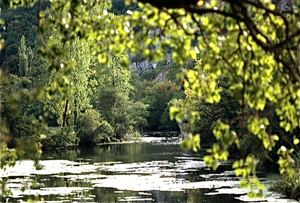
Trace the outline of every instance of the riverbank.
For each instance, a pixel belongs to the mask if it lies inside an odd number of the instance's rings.
[[[151,142],[160,141],[168,137],[179,137],[179,132],[175,131],[154,131],[152,132],[144,132],[142,136],[128,136],[123,140],[118,140],[114,139],[114,140],[109,139],[105,141],[96,143],[93,143],[93,145],[80,145],[79,140],[70,142],[68,137],[64,135],[60,136],[50,136],[42,140],[42,149],[45,150],[65,150],[74,149],[79,147],[105,145],[126,144],[141,142]],[[57,132],[57,128],[56,131],[52,130],[52,134],[54,134],[53,132]]]
[[[129,140],[114,142],[98,143],[97,145],[101,146],[102,145],[107,145],[124,144],[140,143],[143,142],[147,143],[154,142],[160,142],[169,138],[177,138],[176,134],[174,133],[175,134],[171,133],[167,135],[169,136],[162,136],[162,133],[160,133],[156,132],[152,134],[154,134],[157,136],[149,136],[149,133],[148,133],[141,137],[139,137],[133,140]],[[178,145],[180,140],[178,136]]]

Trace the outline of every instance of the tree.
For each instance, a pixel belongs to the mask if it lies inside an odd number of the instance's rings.
[[[189,71],[182,69],[181,77],[185,84],[185,88],[189,88],[200,98],[204,98],[207,103],[218,103],[221,99],[223,89],[217,85],[220,77],[227,77],[230,93],[243,107],[253,110],[253,115],[247,119],[247,128],[248,132],[259,138],[265,151],[272,151],[279,140],[282,144],[285,137],[280,137],[269,130],[270,123],[268,118],[261,113],[265,108],[268,101],[274,107],[280,121],[280,126],[285,129],[291,142],[290,149],[283,145],[278,149],[280,173],[285,173],[292,175],[296,173],[292,152],[299,142],[299,81],[299,75],[297,54],[298,50],[299,28],[297,24],[298,14],[296,10],[288,9],[283,12],[270,1],[224,1],[220,4],[216,0],[204,5],[205,1],[178,1],[174,2],[166,1],[162,2],[147,0],[141,2],[148,2],[159,9],[155,10],[148,5],[143,6],[146,14],[132,13],[131,27],[139,26],[139,33],[132,33],[135,37],[135,44],[139,44],[139,50],[150,59],[158,60],[162,58],[161,48],[154,52],[148,47],[160,39],[160,47],[169,46],[173,47],[173,60],[182,65],[190,58],[196,60],[201,58],[202,65]],[[226,121],[218,120],[214,125],[213,133],[218,141],[208,152],[204,159],[208,165],[216,169],[219,160],[226,160],[229,154],[228,150],[234,143],[237,147],[244,134],[237,134]],[[255,176],[255,170],[257,162],[254,156],[250,155],[235,162],[233,166],[236,170],[236,174],[245,178],[241,182],[242,187],[251,187],[259,190],[260,196],[264,187]],[[136,36],[145,36],[149,27],[153,29],[160,28],[161,32],[156,36],[145,40]],[[179,109],[175,107],[171,109],[171,117],[181,121],[183,114]],[[204,69],[208,73],[209,83],[205,86],[201,85],[201,73]],[[193,143],[187,147],[198,146],[199,136],[191,136],[190,140],[185,141]],[[191,112],[191,116],[196,116],[198,112]],[[258,194],[251,191],[250,196],[255,196]],[[143,15],[145,20],[141,22]]]
[[[67,82],[68,92],[65,99],[64,103],[59,102],[61,99],[59,95],[55,95],[49,99],[44,99],[44,110],[51,112],[58,117],[58,123],[60,123],[63,129],[67,124],[67,120],[69,120],[69,125],[73,125],[76,132],[77,119],[80,112],[91,108],[90,101],[91,89],[93,85],[90,82],[90,77],[93,71],[90,69],[91,63],[91,55],[90,48],[82,41],[78,38],[74,39],[65,49],[66,54],[64,60],[72,62],[73,68],[69,70],[69,76],[61,76],[62,72],[54,73],[50,76],[46,84],[53,87],[57,86],[56,78],[60,77]],[[54,38],[51,35],[50,38]]]
[[[139,46],[145,50],[154,40],[161,40],[161,46],[169,45],[173,47],[173,59],[180,64],[184,64],[188,58],[201,59],[202,65],[189,71],[183,69],[181,76],[186,88],[190,88],[199,98],[204,97],[207,103],[218,103],[221,99],[223,89],[217,85],[220,77],[227,77],[230,93],[243,107],[253,110],[253,114],[247,120],[248,132],[259,138],[265,151],[272,151],[278,141],[282,142],[285,137],[280,137],[269,130],[270,122],[262,113],[268,102],[273,106],[280,121],[280,125],[287,133],[291,142],[290,149],[283,145],[278,149],[280,173],[285,173],[292,175],[296,173],[292,152],[299,142],[299,114],[300,97],[299,93],[300,83],[297,54],[298,50],[299,28],[296,24],[298,17],[297,10],[288,9],[288,14],[284,13],[269,1],[223,1],[221,5],[215,0],[202,6],[205,1],[179,1],[175,3],[167,1],[161,2],[148,0],[143,2],[148,2],[159,8],[155,10],[146,5],[144,8],[150,12],[144,23],[144,27],[163,27],[160,35],[156,36]],[[227,149],[234,144],[238,146],[244,134],[238,134],[223,120],[219,120],[214,125],[213,133],[217,141],[204,159],[207,164],[215,169],[218,165],[218,160],[226,160],[229,154]],[[244,187],[248,186],[259,190],[261,195],[263,187],[251,172],[255,175],[256,161],[255,156],[247,156],[234,163],[233,167],[236,169],[236,174],[244,177],[240,184]],[[179,109],[174,107],[171,111],[171,117],[181,121],[183,115]],[[201,70],[207,71],[209,82],[207,86],[201,86]],[[133,18],[139,19],[144,14],[133,13]],[[149,54],[151,59],[156,54],[150,51],[144,55]],[[143,27],[138,19],[134,25]],[[251,197],[258,194],[250,192]],[[198,43],[193,45],[193,39]],[[160,57],[157,50],[156,57]],[[142,40],[135,38],[137,42]]]
[[[25,38],[23,35],[21,39],[21,44],[19,48],[18,47],[19,61],[19,70],[20,76],[27,76],[29,72],[28,62],[28,58],[26,49]]]
[[[148,112],[147,111],[148,105],[147,105],[140,101],[134,101],[135,96],[134,88],[131,83],[132,77],[131,70],[123,68],[120,64],[119,56],[118,58],[111,53],[108,57],[110,61],[107,65],[98,64],[96,67],[98,86],[98,91],[96,95],[98,96],[93,103],[95,108],[99,110],[103,116],[108,122],[115,130],[115,135],[117,139],[122,140],[124,136],[128,133],[134,133],[131,131],[138,131],[142,129],[147,123],[146,117]]]
[[[164,113],[166,109],[168,106],[168,102],[172,99],[177,97],[178,99],[180,96],[180,91],[178,86],[174,83],[170,81],[164,80],[166,81],[156,83],[151,86],[146,87],[145,92],[144,102],[150,105],[149,109],[148,124],[147,129],[152,131],[163,130],[168,129],[167,126],[163,125],[162,126],[162,122],[167,123],[166,120],[168,119],[169,121],[169,118],[164,118],[163,116],[168,116],[169,114]],[[169,125],[169,130],[176,130],[178,129],[176,124],[174,121]]]
[[[249,108],[253,113],[247,120],[247,131],[258,138],[264,151],[272,151],[279,142],[278,160],[280,174],[296,175],[297,167],[294,161],[293,154],[299,143],[300,92],[299,49],[300,29],[298,21],[299,17],[299,1],[294,1],[295,6],[276,7],[271,1],[253,0],[236,1],[232,0],[217,1],[191,0],[164,1],[148,0],[140,0],[140,2],[150,4],[140,4],[141,11],[128,12],[128,15],[115,17],[103,8],[110,8],[109,2],[103,1],[74,2],[69,0],[64,1],[54,1],[51,10],[57,15],[49,16],[45,15],[45,11],[39,10],[39,33],[43,34],[51,27],[56,27],[62,35],[59,44],[44,43],[44,47],[39,52],[51,62],[50,68],[64,71],[61,77],[56,80],[63,93],[68,86],[66,80],[61,80],[68,72],[68,63],[61,64],[61,57],[65,54],[61,51],[69,41],[79,37],[86,40],[97,55],[100,63],[110,63],[109,57],[111,53],[120,58],[120,63],[126,66],[129,62],[128,57],[123,53],[128,50],[133,54],[140,52],[149,60],[162,61],[165,57],[164,48],[168,47],[173,51],[172,56],[173,60],[182,67],[181,72],[177,75],[184,83],[184,87],[191,90],[198,98],[204,98],[207,103],[218,103],[222,97],[223,88],[217,84],[220,77],[224,77],[228,80],[229,92],[239,103],[244,109]],[[204,158],[205,162],[215,170],[220,160],[226,160],[229,155],[229,148],[234,145],[239,148],[243,134],[237,134],[226,121],[220,120],[214,123],[212,132],[217,140]],[[254,189],[248,195],[254,197],[262,194],[264,187],[255,175],[257,160],[252,154],[233,163],[237,176],[242,176],[241,186]],[[279,120],[279,128],[285,129],[288,139],[287,144],[281,141],[286,138],[269,131],[270,121],[263,113],[268,103],[273,107]],[[200,143],[199,135],[191,135],[187,146],[196,150]],[[200,59],[202,65],[188,70],[183,68],[185,63],[191,59],[196,61]],[[173,107],[170,113],[173,119],[182,120],[183,113],[179,108]],[[201,74],[204,69],[207,74],[208,82],[205,86],[201,85]],[[196,120],[198,112],[191,112],[191,121]],[[14,2],[10,4],[28,4],[32,1]],[[148,36],[149,30],[155,30],[154,35]],[[108,44],[100,43],[107,39],[111,39]]]
[[[73,105],[74,125],[76,132],[77,119],[79,112],[83,111],[91,107],[90,102],[90,96],[91,92],[92,84],[90,84],[90,77],[93,71],[90,69],[91,63],[91,53],[89,47],[82,41],[77,39],[71,44],[69,55],[68,53],[68,60],[76,61],[76,67],[72,69],[71,76],[73,84],[73,90],[74,92],[72,100]]]
[[[19,74],[18,65],[18,48],[20,44],[21,37],[25,35],[27,49],[33,46],[37,36],[37,29],[38,21],[37,14],[39,5],[35,4],[33,7],[27,6],[15,8],[7,8],[3,5],[4,1],[1,1],[1,19],[3,19],[3,24],[0,25],[1,38],[4,39],[3,46],[1,50],[0,64],[0,68],[4,69],[10,73],[15,74]],[[40,6],[41,9],[45,9],[50,6],[50,1],[42,0]]]
[[[32,50],[29,46],[27,49],[26,55],[27,53],[28,67],[28,74],[31,74],[31,68],[33,61],[34,55]]]

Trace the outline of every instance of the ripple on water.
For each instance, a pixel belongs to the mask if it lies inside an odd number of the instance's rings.
[[[18,189],[13,189],[12,192],[13,195],[10,197],[14,198],[18,198],[26,196],[38,196],[36,195],[45,196],[56,195],[65,196],[70,194],[79,192],[84,191],[92,190],[94,188],[88,187],[50,187],[52,188],[48,188],[32,189],[26,189],[23,191],[22,191]]]
[[[123,202],[139,202],[150,201],[154,201],[154,199],[152,198],[144,198],[140,196],[131,196],[133,197],[127,196],[129,197],[119,198],[117,199],[118,201]]]

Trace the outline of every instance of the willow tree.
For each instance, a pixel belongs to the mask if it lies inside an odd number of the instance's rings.
[[[261,114],[268,102],[273,106],[280,121],[280,125],[292,139],[291,146],[281,146],[278,151],[280,173],[286,173],[291,176],[296,173],[296,166],[293,161],[293,150],[297,148],[299,142],[300,110],[300,92],[299,45],[300,35],[298,1],[294,1],[294,6],[283,6],[285,9],[275,5],[269,0],[246,0],[242,1],[230,0],[217,1],[191,0],[162,1],[150,0],[140,0],[141,11],[128,11],[127,15],[116,17],[112,22],[110,13],[105,9],[111,5],[106,1],[76,1],[66,0],[62,1],[54,0],[50,11],[57,15],[49,16],[42,10],[39,14],[39,32],[42,36],[50,27],[56,27],[61,32],[62,36],[60,43],[55,45],[46,42],[39,52],[51,62],[50,69],[66,70],[72,66],[66,61],[62,64],[60,58],[63,54],[61,47],[78,36],[86,41],[92,48],[101,63],[109,63],[108,57],[110,52],[119,57],[122,64],[126,67],[129,62],[127,56],[121,57],[127,51],[134,55],[140,51],[146,59],[158,61],[163,60],[166,54],[164,49],[172,50],[172,57],[175,63],[180,64],[178,78],[184,81],[184,88],[191,90],[199,98],[203,98],[210,103],[220,102],[222,89],[218,85],[218,80],[221,76],[228,78],[230,94],[237,99],[243,107],[252,109],[254,113],[247,120],[247,130],[260,139],[264,150],[269,151],[273,149],[277,142],[284,138],[279,135],[269,134],[268,127],[270,123],[269,119]],[[216,170],[219,160],[227,160],[229,154],[228,149],[233,145],[239,146],[239,142],[243,135],[235,132],[231,129],[229,124],[219,119],[214,125],[213,132],[218,142],[213,145],[204,158],[207,165]],[[257,160],[252,156],[248,156],[236,161],[233,165],[237,176],[242,176],[241,186],[254,189],[248,194],[252,196],[261,195],[264,188],[255,175]],[[200,147],[200,135],[190,135],[186,142],[187,149]],[[172,107],[170,111],[171,118],[180,121],[185,113],[180,108]],[[189,70],[183,68],[186,61],[191,59],[197,61],[201,60],[201,65]],[[207,75],[208,84],[203,87],[201,74],[204,70]],[[198,118],[197,112],[187,111],[192,121]],[[13,5],[34,2],[24,0],[9,2]],[[59,87],[67,87],[65,80],[58,80]],[[109,38],[112,39],[109,44],[100,43]],[[68,75],[67,71],[63,73]]]

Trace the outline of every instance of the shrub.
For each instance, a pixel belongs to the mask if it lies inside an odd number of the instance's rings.
[[[40,138],[40,142],[42,146],[42,148],[65,148],[73,146],[77,146],[79,142],[79,140],[76,136],[76,134],[73,129],[73,127],[69,127],[67,126],[62,130],[58,127],[48,131],[47,135],[44,137]]]
[[[80,114],[77,123],[77,136],[80,140],[80,144],[94,144],[98,141],[95,139],[95,135],[94,131],[100,126],[101,122],[101,117],[100,113],[97,110],[91,109],[89,110],[88,110],[84,113]]]
[[[275,183],[270,189],[271,190],[276,192],[281,193],[287,196],[297,200],[300,200],[300,170],[299,173],[292,176],[293,177],[288,177],[287,175],[283,175],[282,180]]]
[[[80,137],[80,144],[89,145],[93,145],[97,143],[106,142],[112,141],[115,131],[115,130],[111,125],[111,124],[101,118],[101,114],[96,110],[94,109],[90,109],[80,115],[77,124],[77,130],[78,128],[77,135],[79,139]]]
[[[139,140],[141,136],[141,133],[137,130],[135,130],[133,126],[129,126],[129,128],[127,132],[124,136],[123,139],[126,140]]]
[[[114,132],[114,128],[106,121],[102,121],[99,126],[99,127],[95,129],[93,133],[94,141],[95,142],[108,142],[112,140],[113,138]]]

